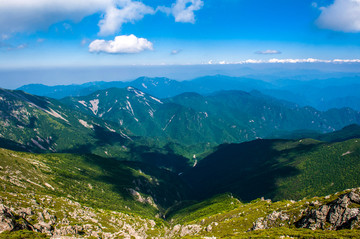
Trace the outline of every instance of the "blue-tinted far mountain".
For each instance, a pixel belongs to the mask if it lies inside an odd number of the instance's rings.
[[[265,94],[281,99],[296,103],[302,106],[311,106],[320,110],[326,110],[332,108],[338,108],[349,107],[360,111],[360,106],[358,92],[360,92],[359,77],[343,77],[313,80],[297,80],[293,75],[291,79],[282,78],[280,79],[273,78],[269,79],[255,75],[254,78],[246,77],[232,77],[219,75],[202,77],[186,81],[177,81],[162,77],[155,78],[141,77],[133,81],[124,82],[120,81],[108,82],[93,82],[80,85],[54,86],[47,86],[38,84],[24,85],[18,89],[32,94],[60,99],[66,97],[71,96],[75,97],[88,95],[98,90],[106,89],[114,87],[119,88],[130,86],[134,87],[154,96],[160,98],[165,98],[172,97],[185,92],[194,92],[207,95],[219,90],[237,90],[248,91],[257,90]]]

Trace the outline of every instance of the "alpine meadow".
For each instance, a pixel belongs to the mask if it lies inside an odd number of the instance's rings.
[[[118,238],[200,238],[205,239],[232,238],[360,238],[360,0],[251,0],[34,0],[0,0],[0,239],[65,238],[113,239]]]

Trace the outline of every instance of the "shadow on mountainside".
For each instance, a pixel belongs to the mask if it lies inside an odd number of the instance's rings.
[[[171,207],[175,202],[188,199],[188,195],[189,189],[186,184],[177,174],[164,169],[160,169],[155,166],[150,165],[140,162],[120,161],[114,158],[104,158],[93,155],[86,155],[85,160],[87,165],[93,165],[92,167],[100,168],[103,173],[92,179],[111,185],[112,191],[120,195],[126,200],[132,201],[137,197],[132,195],[132,190],[135,190],[142,194],[144,198],[151,196],[157,205],[163,208]]]
[[[315,144],[297,144],[296,146],[282,149],[276,149],[276,143],[291,142],[293,141],[275,140],[256,140],[254,141],[238,144],[221,145],[216,151],[198,163],[196,167],[186,172],[183,176],[184,180],[191,186],[198,199],[203,199],[218,194],[228,192],[232,193],[240,199],[244,201],[250,201],[260,197],[264,197],[273,199],[276,195],[278,187],[277,180],[297,175],[301,173],[298,169],[294,167],[294,158],[297,153],[307,152],[318,146]]]

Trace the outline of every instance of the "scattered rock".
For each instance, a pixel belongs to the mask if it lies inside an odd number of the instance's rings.
[[[313,209],[298,221],[295,225],[300,228],[308,228],[313,230],[318,229],[336,230],[343,229],[349,229],[360,228],[360,210],[358,206],[353,208],[349,207],[355,204],[360,204],[360,196],[358,192],[352,191],[348,193],[341,196],[337,199],[325,205],[320,206],[318,209]]]
[[[265,217],[266,218],[262,217],[258,218],[253,224],[253,226],[251,230],[255,230],[268,229],[280,225],[284,224],[284,221],[286,221],[290,218],[288,214],[281,212],[283,211],[277,212],[278,211],[273,211],[273,212]]]

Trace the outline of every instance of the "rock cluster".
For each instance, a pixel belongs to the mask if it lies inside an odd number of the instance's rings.
[[[344,229],[351,229],[360,228],[360,194],[358,190],[352,190],[352,191],[339,197],[339,198],[331,202],[321,206],[317,209],[313,209],[298,221],[295,225],[300,228],[319,229],[335,230]]]
[[[2,204],[0,204],[0,233],[4,231],[8,231],[23,230],[23,229],[30,230],[34,230],[35,228],[23,218],[21,217],[16,217],[10,209],[6,207]]]
[[[24,229],[44,233],[55,238],[62,238],[69,235],[77,237],[86,237],[90,236],[107,239],[116,238],[128,238],[132,237],[137,238],[146,238],[148,230],[156,235],[160,233],[155,230],[156,222],[153,220],[146,219],[113,211],[105,211],[100,209],[94,210],[93,208],[87,207],[66,198],[53,198],[49,196],[39,199],[40,204],[35,201],[30,207],[25,208],[14,205],[9,206],[0,204],[0,233],[4,231],[15,231]],[[55,211],[48,206],[57,207],[58,205],[61,210]]]
[[[268,229],[277,226],[283,226],[288,219],[289,219],[289,215],[285,213],[280,211],[280,212],[273,211],[273,212],[265,217],[266,218],[262,217],[259,218],[254,222],[252,230]]]

